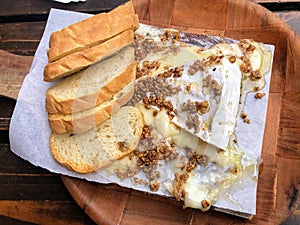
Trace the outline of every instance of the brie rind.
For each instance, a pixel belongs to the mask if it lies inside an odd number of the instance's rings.
[[[222,204],[229,203],[228,209],[233,209],[240,212],[254,214],[256,208],[251,205],[247,210],[228,195],[226,191],[240,179],[253,180],[252,176],[257,177],[258,157],[251,158],[235,144],[236,139],[234,133],[248,93],[254,90],[260,90],[266,85],[264,75],[270,71],[272,52],[262,44],[246,39],[242,43],[236,42],[216,44],[205,49],[196,46],[184,45],[176,43],[164,43],[166,47],[173,44],[178,47],[176,54],[171,54],[164,50],[155,54],[150,54],[138,62],[141,69],[145,61],[157,61],[159,66],[146,76],[156,76],[162,73],[168,68],[183,67],[183,75],[175,78],[170,77],[165,80],[175,87],[181,87],[181,91],[174,95],[166,98],[178,112],[171,121],[164,110],[159,112],[154,117],[154,113],[158,108],[153,107],[146,109],[142,101],[136,105],[144,115],[145,124],[151,126],[155,135],[166,139],[168,143],[174,143],[181,160],[177,159],[173,162],[159,161],[161,176],[159,180],[163,185],[159,193],[166,194],[165,190],[175,197],[184,201],[184,206],[206,210],[212,205],[217,205],[222,208]],[[186,122],[189,113],[182,109],[182,104],[189,101],[194,102],[209,101],[209,111],[205,113],[199,113],[199,130],[189,127]],[[185,167],[179,166],[186,164],[189,159],[184,155],[185,149],[190,149],[197,155],[208,155],[207,167],[198,165],[189,174],[185,181],[177,180],[176,176],[184,176]],[[135,33],[143,35],[147,38],[151,37],[155,41],[160,42],[158,37],[167,29],[159,29],[145,25],[141,26]],[[189,68],[195,61],[199,60],[205,63],[212,56],[217,56],[221,60],[217,63],[211,63],[194,74],[189,74]],[[221,88],[220,93],[217,98],[215,93],[204,85],[204,80],[209,76]],[[250,71],[241,71],[245,63],[244,58],[246,58],[252,71],[257,71],[262,74],[262,79],[252,80]],[[242,48],[242,44],[255,47],[250,51]],[[187,92],[186,86],[190,87]],[[257,189],[255,184],[252,188]],[[218,200],[222,201],[221,206]],[[247,166],[244,161],[248,162]]]
[[[183,76],[177,79],[176,85],[180,86],[185,91],[186,85],[191,83],[198,88],[189,93],[182,91],[176,95],[169,99],[173,104],[173,106],[177,109],[178,113],[173,119],[174,123],[202,139],[202,140],[219,148],[226,150],[230,137],[234,131],[236,122],[237,112],[238,114],[242,74],[239,69],[238,59],[235,63],[230,63],[226,57],[224,57],[219,65],[215,65],[207,70],[197,72],[196,74],[192,76],[188,75],[188,67],[190,64],[185,65],[184,69]],[[182,110],[182,105],[190,100],[192,102],[200,102],[209,101],[209,111],[204,114],[195,113],[195,116],[199,117],[199,125],[200,129],[197,132],[186,125],[187,118],[190,113]],[[213,92],[215,91],[211,89],[204,93],[203,88],[203,81],[207,76],[211,76],[211,79],[217,81],[221,88],[221,96],[216,96]]]
[[[184,45],[174,42],[161,44],[161,46],[176,46],[178,49],[176,54],[168,54],[165,50],[154,54],[148,54],[144,59],[139,62],[141,68],[144,61],[158,61],[160,66],[151,72],[152,76],[156,76],[164,71],[166,66],[170,68],[174,68],[180,66],[184,67],[182,77],[176,78],[176,83],[173,85],[185,90],[187,85],[191,86],[190,94],[183,90],[174,96],[168,98],[179,113],[173,120],[175,124],[200,138],[204,141],[226,151],[229,140],[235,129],[241,102],[243,102],[248,92],[253,90],[254,86],[264,87],[264,79],[254,82],[249,79],[244,79],[245,74],[242,74],[240,67],[244,62],[240,59],[246,55],[250,62],[252,70],[258,71],[262,69],[263,55],[264,53],[259,43],[247,39],[244,43],[255,46],[254,50],[244,53],[238,43],[221,43],[205,50],[196,46]],[[193,102],[199,102],[208,101],[210,110],[204,114],[192,115],[198,117],[199,123],[198,125],[200,129],[196,130],[192,127],[186,124],[188,118],[189,112],[183,112],[182,105],[188,101]],[[166,29],[160,29],[150,26],[141,24],[140,28],[135,33],[145,36],[155,42],[160,43],[160,36],[164,33]],[[193,75],[188,74],[189,68],[196,60],[209,61],[210,56],[221,56],[218,64],[212,64],[199,71]],[[216,81],[221,88],[221,96],[217,97],[213,94],[213,90],[203,87],[203,81],[207,76],[211,76],[211,80]],[[234,57],[235,61],[229,61],[229,57]],[[264,74],[269,71],[262,71]]]

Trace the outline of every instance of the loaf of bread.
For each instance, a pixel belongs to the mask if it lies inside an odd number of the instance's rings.
[[[111,114],[119,110],[121,106],[125,105],[129,101],[133,95],[134,91],[134,82],[131,82],[117,93],[110,99],[100,104],[94,108],[87,110],[75,113],[64,115],[59,113],[53,114],[49,114],[49,124],[53,132],[58,133],[64,133],[68,132],[75,133],[81,133],[86,131],[96,126],[101,123],[105,120],[110,117]]]
[[[44,81],[53,81],[63,77],[65,77],[81,70],[114,54],[116,54],[121,49],[126,46],[130,45],[134,40],[134,32],[131,30],[127,30],[122,33],[100,44],[84,50],[70,54],[56,61],[47,64],[44,69]]]
[[[128,106],[122,108],[108,119],[96,127],[84,133],[76,134],[69,133],[59,134],[52,133],[50,140],[50,146],[53,157],[61,164],[68,168],[81,173],[86,173],[94,171],[130,153],[137,147],[142,131],[144,124],[142,114],[137,108]]]
[[[126,30],[134,30],[138,28],[138,19],[137,15],[135,15],[132,3],[133,2],[129,1],[117,7],[113,10],[107,13],[101,13],[96,15],[89,18],[73,24],[61,30],[52,33],[50,37],[48,55],[48,59],[50,63],[72,53],[80,51],[102,43],[111,38],[118,35]]]
[[[61,80],[49,89],[46,94],[46,109],[48,113],[59,113],[64,115],[86,110],[92,108],[109,99],[130,82],[135,79],[136,69],[134,53],[134,49],[131,47],[126,47],[119,52],[119,53],[112,56],[85,69]]]

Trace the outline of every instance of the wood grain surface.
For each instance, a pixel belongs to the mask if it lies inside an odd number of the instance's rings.
[[[0,50],[0,93],[12,98],[0,97],[0,224],[92,224],[96,223],[101,224],[287,224],[291,225],[300,224],[300,199],[299,195],[300,185],[300,119],[299,115],[300,105],[300,41],[294,32],[274,14],[254,3],[243,0],[196,1],[180,0],[134,0],[135,6],[140,18],[151,23],[174,27],[191,32],[209,32],[236,38],[250,38],[276,45],[266,126],[263,147],[263,170],[258,182],[257,215],[250,221],[213,211],[204,214],[196,210],[182,208],[182,204],[172,199],[146,194],[112,185],[103,185],[63,176],[64,186],[58,175],[34,166],[11,153],[8,140],[9,121],[16,101],[12,99],[16,97],[23,79],[29,69],[33,55],[41,37],[50,7],[93,13],[107,11],[124,1],[89,1],[82,3],[66,5],[49,1],[40,1],[38,5],[35,0],[9,1],[3,0],[0,4],[0,49],[23,56],[17,56]],[[280,16],[289,12],[277,12]],[[13,86],[6,86],[13,80]]]

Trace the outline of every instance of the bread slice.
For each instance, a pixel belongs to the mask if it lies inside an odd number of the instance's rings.
[[[111,11],[107,13],[101,13],[81,21],[73,24],[61,30],[52,33],[50,37],[48,55],[48,59],[50,63],[61,58],[69,54],[80,51],[99,44],[123,32],[123,31],[131,29],[133,31],[138,28],[138,19],[134,12],[133,6],[131,1],[129,1],[117,7]]]
[[[65,132],[79,133],[84,132],[97,125],[101,123],[108,118],[109,118],[112,113],[117,111],[130,100],[134,92],[134,80],[116,94],[110,99],[97,106],[94,108],[84,111],[78,112],[73,114],[69,114],[65,115],[57,113],[58,114],[49,114],[49,123],[51,128],[53,132],[58,133],[67,133]]]
[[[44,80],[50,82],[48,81],[53,81],[63,77],[65,77],[81,70],[114,54],[121,50],[122,48],[131,44],[134,40],[134,32],[131,30],[126,30],[120,34],[100,44],[84,50],[70,54],[56,61],[47,64],[44,69]]]
[[[81,173],[86,173],[94,171],[130,153],[137,147],[142,131],[144,124],[143,118],[141,112],[135,107],[126,106],[122,108],[108,119],[96,127],[84,133],[76,134],[69,133],[59,134],[52,133],[50,139],[50,147],[53,157],[61,164],[68,168]]]
[[[126,47],[117,54],[109,58],[95,64],[71,76],[65,78],[50,88],[48,90],[46,94],[46,109],[48,113],[54,113],[69,114],[74,113],[92,108],[109,99],[135,78],[136,72],[136,65],[134,57],[134,49],[131,47]]]

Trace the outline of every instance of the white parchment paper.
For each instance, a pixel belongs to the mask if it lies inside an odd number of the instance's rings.
[[[44,68],[47,63],[47,56],[46,51],[48,48],[49,38],[51,33],[90,16],[91,15],[81,13],[52,9],[42,38],[35,55],[30,72],[25,79],[19,94],[14,112],[11,121],[9,134],[11,149],[17,155],[35,165],[46,169],[52,172],[71,176],[101,183],[109,183],[113,180],[108,180],[105,172],[93,173],[83,175],[70,171],[55,161],[50,152],[49,139],[51,132],[48,122],[48,116],[45,107],[45,98],[46,90],[54,83],[48,83],[43,81],[43,72]],[[251,93],[247,98],[244,112],[251,116],[251,124],[247,124],[240,121],[238,123],[237,137],[239,141],[239,146],[244,150],[249,157],[256,159],[260,157],[267,108],[270,79],[270,73],[266,77],[267,83],[266,87],[262,90],[267,95],[262,99],[256,100]],[[256,208],[256,192],[257,184],[250,175],[229,190],[229,194],[223,196],[216,202],[215,206],[222,208],[238,211],[250,214],[255,214]],[[119,185],[145,191],[150,191],[141,186],[133,186],[129,180],[126,180]],[[155,194],[170,195],[165,191],[160,191]],[[270,46],[271,49],[274,53],[274,48]]]

